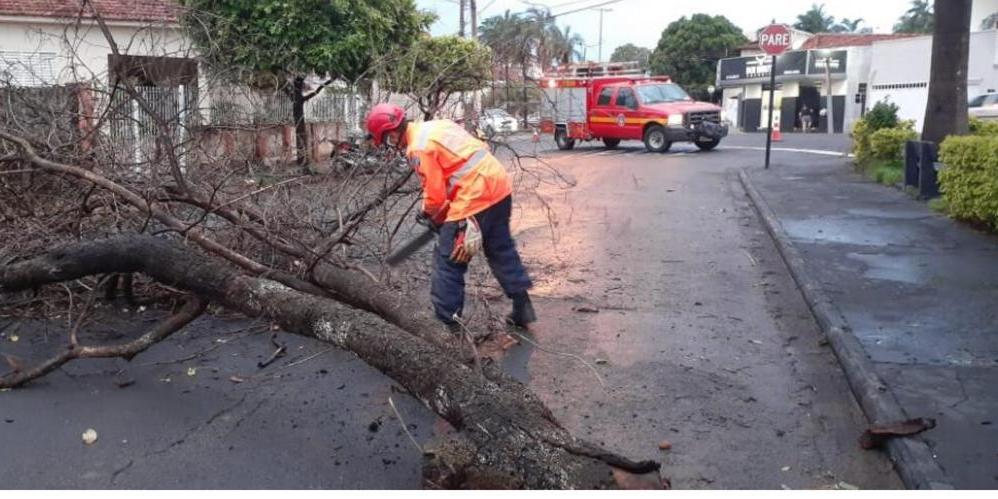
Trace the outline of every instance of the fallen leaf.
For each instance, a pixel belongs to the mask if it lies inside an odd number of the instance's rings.
[[[11,335],[8,339],[12,342],[18,342],[19,340],[19,336],[17,335]]]
[[[781,471],[785,472],[790,471],[791,467],[789,466],[785,466],[781,468]]]
[[[91,445],[97,441],[98,437],[97,432],[93,429],[87,429],[82,435],[83,442],[87,445]]]
[[[186,372],[186,374],[190,377],[192,377],[196,375],[197,373],[197,368],[193,367],[189,367]]]
[[[115,385],[119,388],[125,388],[134,384],[136,380],[132,379],[127,379],[125,380],[121,380],[115,381]]]
[[[599,309],[591,307],[581,306],[583,307],[573,307],[573,309],[571,310],[581,313],[599,313]]]
[[[169,377],[163,377],[165,378],[161,378],[160,381],[165,383],[169,383],[173,380]]]
[[[860,436],[859,441],[861,447],[867,450],[880,447],[886,444],[888,439],[896,437],[910,436],[935,427],[937,422],[932,418],[915,418],[912,419],[871,426]]]
[[[763,342],[759,340],[756,340],[752,339],[754,340],[749,340],[751,344],[752,343],[757,345],[761,345]]]
[[[238,376],[233,375],[228,378],[231,382],[238,383],[242,383],[246,381],[247,380],[243,378]]]
[[[599,365],[603,365],[608,364],[608,360],[607,359],[597,358],[595,361],[595,363]]]
[[[843,490],[859,490],[859,487],[843,481],[838,481],[840,482],[837,482],[835,487],[838,489]]]
[[[659,449],[664,450],[670,450],[672,447],[672,443],[667,440],[663,440],[663,441],[659,443]]]

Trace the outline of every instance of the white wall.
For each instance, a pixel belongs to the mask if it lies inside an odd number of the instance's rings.
[[[79,26],[60,25],[44,19],[0,17],[0,52],[55,54],[53,70],[56,81],[48,83],[67,83],[96,79],[106,84],[107,62],[112,49],[96,24],[85,22]],[[192,50],[177,28],[167,26],[143,26],[118,23],[110,23],[110,30],[121,53],[131,55],[183,57],[191,57]]]
[[[872,56],[870,68],[870,93],[867,106],[871,107],[877,102],[886,98],[899,105],[899,118],[916,121],[916,129],[921,130],[927,102],[931,62],[932,36],[924,36],[907,39],[875,42],[872,47]],[[972,98],[981,93],[998,88],[998,70],[996,48],[998,44],[998,30],[972,32],[970,38],[968,73],[968,97]]]

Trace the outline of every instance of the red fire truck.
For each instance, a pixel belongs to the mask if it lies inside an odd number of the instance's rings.
[[[577,141],[601,140],[608,149],[616,148],[622,140],[642,140],[649,152],[665,152],[676,142],[693,142],[701,151],[713,150],[728,133],[728,127],[722,123],[720,107],[713,104],[695,101],[678,85],[666,76],[644,76],[638,69],[625,65],[601,65],[573,66],[562,72],[546,76],[541,81],[544,95],[542,99],[541,132],[553,134],[557,145],[561,150],[571,150]]]

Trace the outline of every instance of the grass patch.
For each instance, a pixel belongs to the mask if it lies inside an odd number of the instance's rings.
[[[944,197],[937,197],[929,200],[927,204],[929,208],[936,212],[948,215],[949,211],[947,203]]]
[[[902,182],[904,178],[904,169],[901,161],[893,160],[873,160],[859,166],[860,171],[868,178],[876,182],[889,186],[896,186]]]

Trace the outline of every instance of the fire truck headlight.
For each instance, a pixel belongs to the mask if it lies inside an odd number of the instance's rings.
[[[683,126],[683,116],[680,112],[675,114],[672,114],[668,116],[667,124],[670,126]]]

